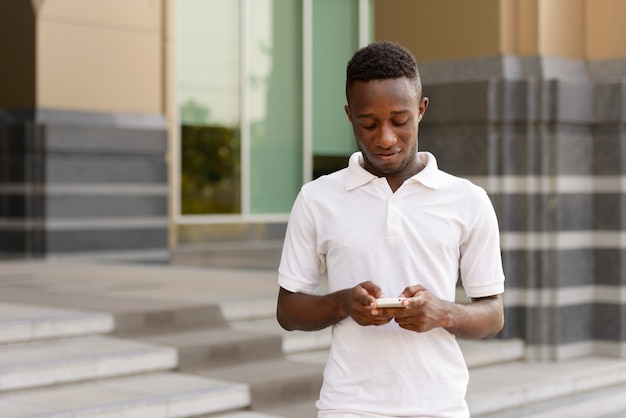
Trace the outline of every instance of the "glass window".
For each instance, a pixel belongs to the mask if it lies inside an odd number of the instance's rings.
[[[291,0],[256,0],[248,2],[250,19],[248,44],[249,64],[248,76],[249,92],[250,146],[250,210],[252,214],[271,213],[288,213],[302,183],[302,26],[302,3]]]
[[[314,0],[313,5],[313,136],[314,176],[346,166],[348,156],[357,149],[350,124],[347,119],[344,109],[346,103],[345,92],[345,74],[347,62],[359,46],[358,33],[359,0]]]
[[[176,85],[180,124],[181,152],[181,214],[224,214],[241,212],[241,152],[240,131],[239,38],[240,34],[239,15],[239,2],[218,0],[180,0],[178,4],[177,41],[178,61]]]

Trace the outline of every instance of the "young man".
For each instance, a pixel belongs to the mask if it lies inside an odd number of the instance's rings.
[[[504,278],[501,260],[497,219],[488,195],[478,186],[439,170],[434,156],[427,152],[417,152],[418,127],[428,105],[428,98],[422,98],[421,83],[415,59],[409,51],[395,43],[377,42],[358,50],[347,65],[346,110],[360,151],[350,157],[348,167],[304,185],[294,204],[288,226],[279,270],[278,321],[286,330],[317,330],[333,326],[331,349],[318,402],[318,417],[328,418],[433,417],[469,417],[465,399],[468,371],[455,337],[482,338],[499,333],[504,323],[502,298]],[[377,297],[404,297],[400,308],[381,308],[377,306]],[[473,300],[467,304],[454,303],[459,271],[466,294]],[[325,273],[328,279],[329,294],[314,294]]]

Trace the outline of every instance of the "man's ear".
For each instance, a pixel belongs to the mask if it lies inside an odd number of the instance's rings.
[[[351,111],[349,105],[345,105],[344,108],[345,111],[348,118],[350,122],[352,122],[352,118]]]
[[[428,97],[423,97],[418,107],[419,117],[420,122],[422,118],[423,117],[427,107],[428,107],[429,101]]]

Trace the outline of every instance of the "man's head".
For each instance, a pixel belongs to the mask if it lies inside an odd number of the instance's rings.
[[[344,108],[352,127],[357,144],[363,156],[364,168],[379,177],[385,177],[394,191],[408,178],[419,172],[423,167],[422,163],[417,159],[418,127],[428,104],[428,98],[421,98],[421,84],[415,59],[411,53],[400,45],[389,42],[381,42],[371,44],[357,51],[349,62],[347,68],[346,91],[348,104]]]
[[[393,42],[383,41],[369,44],[356,52],[348,63],[346,74],[346,94],[348,102],[350,104],[349,92],[354,82],[359,81],[381,80],[399,78],[406,78],[414,84],[417,97],[421,99],[422,89],[421,81],[416,60],[410,51],[401,45]]]

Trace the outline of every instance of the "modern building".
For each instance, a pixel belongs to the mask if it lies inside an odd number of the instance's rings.
[[[0,8],[0,253],[29,257],[104,256],[154,259],[218,252],[221,247],[279,250],[290,207],[302,183],[344,165],[355,144],[343,111],[345,65],[354,50],[372,40],[395,40],[409,47],[419,61],[424,89],[431,102],[420,130],[420,148],[435,152],[443,170],[472,179],[488,191],[498,212],[507,282],[505,338],[524,338],[529,359],[560,359],[590,354],[626,357],[626,42],[626,2],[617,0],[128,0],[4,0]]]

